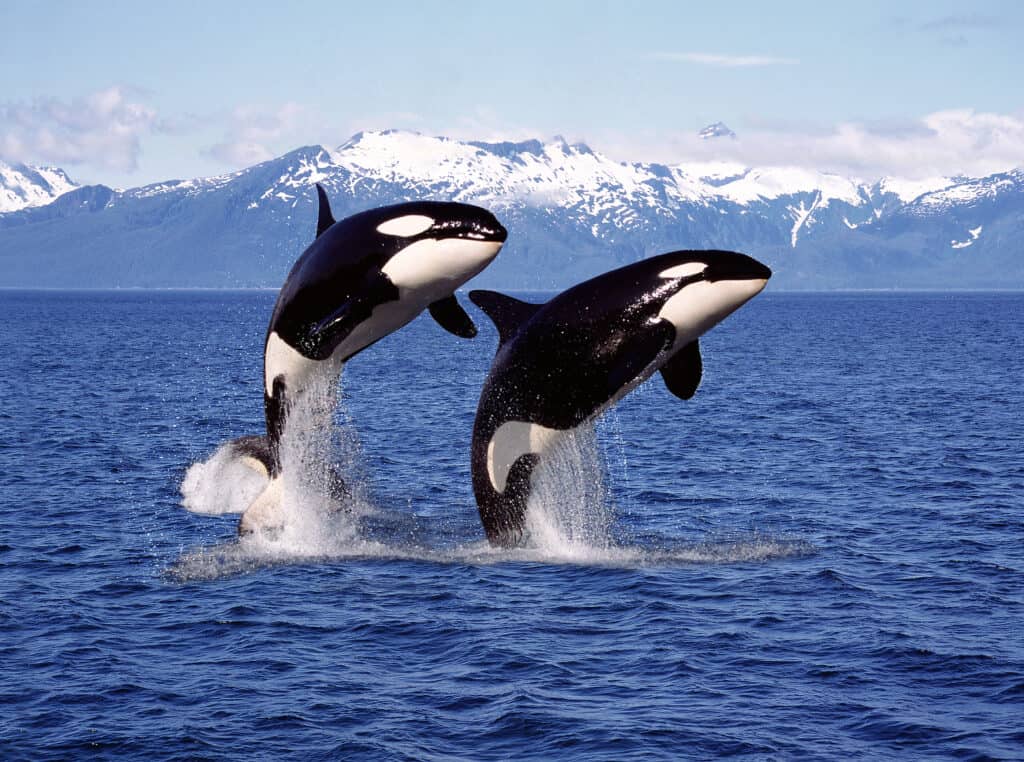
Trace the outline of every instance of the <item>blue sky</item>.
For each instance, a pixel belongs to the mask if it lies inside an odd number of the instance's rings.
[[[979,173],[1024,164],[1023,2],[699,2],[369,2],[242,3],[34,2],[7,0],[0,5],[0,157],[63,166],[78,180],[128,186],[163,179],[224,172],[311,142],[334,147],[359,129],[403,128],[464,139],[566,136],[620,159],[673,161],[722,158],[751,163],[787,163],[861,174]],[[741,139],[711,151],[692,137],[699,128],[718,119],[732,126]]]

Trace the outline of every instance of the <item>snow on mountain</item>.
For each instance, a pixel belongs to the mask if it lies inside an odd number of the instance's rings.
[[[123,198],[146,198],[171,193],[181,193],[192,196],[221,187],[240,175],[240,171],[231,174],[188,180],[173,180],[160,182],[128,190],[122,193]]]
[[[0,213],[0,252],[5,252],[9,285],[275,285],[308,241],[316,207],[313,183],[324,184],[338,218],[375,206],[419,198],[450,199],[491,207],[512,233],[503,255],[484,275],[488,285],[550,288],[671,248],[729,248],[751,252],[778,269],[777,282],[794,287],[885,287],[887,261],[904,262],[900,283],[932,286],[943,282],[940,275],[909,275],[943,252],[957,256],[970,248],[973,284],[990,282],[979,261],[1021,239],[1024,170],[975,179],[953,178],[913,181],[886,178],[869,184],[831,173],[784,167],[751,168],[729,162],[637,163],[615,161],[583,144],[571,144],[561,138],[515,142],[467,142],[400,131],[361,132],[333,150],[311,145],[237,172],[213,177],[162,182],[120,192],[99,186],[74,189],[52,204]],[[1016,267],[1024,284],[1024,268],[1002,258],[1000,266]]]
[[[830,200],[844,201],[853,205],[859,205],[863,200],[858,182],[837,175],[788,167],[769,167],[749,170],[740,177],[717,187],[717,194],[740,204],[747,204],[754,201],[775,199],[782,196],[806,193],[820,193],[820,204],[827,205]]]
[[[834,174],[782,167],[752,169],[728,162],[685,163],[669,165],[616,162],[582,144],[570,145],[559,137],[547,142],[531,141],[519,144],[466,143],[407,132],[360,133],[331,153],[332,162],[355,177],[442,191],[452,199],[486,202],[538,201],[542,206],[553,202],[592,215],[604,215],[629,204],[651,207],[663,206],[665,201],[709,204],[722,199],[743,205],[799,194],[821,192],[820,207],[834,199],[857,205],[865,202],[857,182]]]
[[[893,194],[903,203],[938,205],[996,192],[1017,182],[1008,175],[998,187],[981,180],[957,180],[939,177],[913,181],[888,176],[871,185],[832,173],[789,167],[747,167],[734,162],[686,162],[674,165],[616,162],[582,144],[570,144],[560,137],[543,142],[535,140],[513,143],[467,142],[397,130],[359,133],[332,151],[312,146],[285,174],[271,182],[252,207],[274,196],[283,201],[295,199],[297,191],[313,183],[327,181],[354,193],[369,183],[405,187],[410,198],[422,194],[480,203],[523,204],[544,207],[557,206],[590,215],[607,216],[634,207],[671,210],[673,205],[694,203],[706,206],[728,202],[747,207],[786,198],[822,209],[837,201],[855,207],[870,206],[874,197]],[[41,205],[78,186],[59,169],[0,164],[0,213]],[[166,181],[120,192],[111,202],[170,194],[194,196],[222,187],[257,169],[253,168],[214,177]],[[729,129],[719,122],[703,131]]]
[[[51,167],[36,167],[23,164],[10,164],[0,161],[0,213],[12,212],[27,207],[41,206],[49,203],[61,195],[79,186],[60,169]]]
[[[978,239],[984,227],[980,225],[979,226],[968,231],[969,237],[965,240],[958,241],[954,239],[950,243],[952,248],[959,249],[970,247]]]
[[[718,187],[726,183],[742,178],[750,169],[744,165],[736,162],[722,161],[699,162],[689,161],[684,164],[678,165],[679,169],[699,179],[703,182],[714,187]]]
[[[965,179],[958,183],[925,194],[915,199],[910,206],[915,211],[922,214],[934,213],[955,205],[974,204],[983,199],[993,200],[1008,192],[1018,191],[1024,188],[1024,168],[979,179]]]
[[[706,208],[727,202],[747,207],[769,203],[783,197],[814,196],[795,200],[782,211],[790,228],[790,243],[795,247],[799,230],[814,223],[814,214],[838,200],[857,207],[867,201],[857,182],[834,174],[782,167],[751,169],[735,163],[711,162],[668,165],[616,162],[582,144],[571,145],[562,139],[517,143],[469,143],[399,131],[360,133],[331,153],[331,162],[350,177],[346,188],[354,193],[358,184],[381,182],[417,189],[418,193],[499,206],[522,204],[542,208],[554,206],[584,222],[595,237],[605,237],[616,230],[642,230],[650,227],[644,209],[661,218],[678,218],[681,207],[696,206]]]
[[[570,144],[560,137],[543,142],[535,140],[518,143],[467,142],[397,130],[358,133],[331,152],[316,146],[251,202],[252,209],[272,198],[287,202],[297,198],[297,191],[313,183],[328,181],[354,194],[369,183],[405,187],[410,198],[423,195],[487,204],[545,207],[556,206],[607,224],[626,226],[639,207],[669,212],[683,203],[707,206],[727,202],[747,207],[793,197],[791,215],[805,215],[837,201],[857,207],[868,203],[873,189],[860,182],[834,174],[791,167],[748,168],[733,162],[689,162],[673,165],[616,162],[582,144]],[[223,187],[255,168],[219,176],[157,183],[119,193],[110,203],[171,193],[192,196]],[[884,177],[874,190],[894,194],[903,202],[941,203],[934,192],[951,188],[955,182],[947,178],[910,181]],[[51,196],[33,186],[30,203],[7,202],[0,212],[45,203],[75,186],[61,170],[34,170],[40,178],[51,178]],[[975,193],[957,185],[949,193]],[[728,128],[718,122],[705,129]]]
[[[362,182],[367,179],[403,185],[443,195],[454,200],[504,204],[524,203],[535,206],[560,205],[597,217],[624,211],[627,205],[656,206],[659,200],[657,191],[650,185],[651,171],[648,166],[615,162],[581,144],[569,144],[559,136],[547,142],[502,143],[464,142],[399,131],[360,133],[330,154],[334,164]],[[689,182],[680,182],[669,190],[672,197],[692,199],[700,196]]]
[[[943,177],[936,177],[914,180],[903,179],[892,177],[885,177],[877,185],[878,191],[895,194],[903,202],[911,202],[924,195],[945,189],[955,184],[954,179]]]
[[[720,138],[725,138],[736,139],[737,134],[722,122],[718,121],[707,126],[698,132],[698,136],[706,140]]]

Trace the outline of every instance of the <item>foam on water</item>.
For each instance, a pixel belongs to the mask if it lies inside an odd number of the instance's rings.
[[[338,389],[334,373],[324,373],[310,379],[302,394],[292,400],[286,427],[279,444],[281,474],[273,481],[248,466],[232,453],[230,444],[224,444],[208,459],[189,467],[181,486],[182,505],[192,512],[207,514],[243,513],[259,496],[273,501],[273,527],[256,531],[240,540],[239,546],[246,554],[254,556],[300,558],[320,556],[346,547],[355,538],[357,517],[371,508],[367,497],[360,465],[358,436],[351,425],[336,426],[334,418],[338,405]]]
[[[512,549],[494,548],[485,540],[460,540],[429,533],[426,541],[408,529],[418,519],[408,514],[389,514],[373,504],[360,462],[358,438],[351,423],[334,426],[333,408],[337,398],[333,385],[310,395],[291,413],[289,431],[282,440],[281,530],[256,533],[186,553],[167,569],[168,576],[179,581],[210,579],[281,565],[337,562],[363,559],[420,561],[430,563],[484,565],[514,562],[618,567],[763,561],[810,554],[815,549],[804,541],[753,534],[687,544],[660,541],[634,545],[614,536],[616,511],[605,486],[604,469],[594,426],[585,426],[562,438],[545,454],[533,477],[522,546]],[[205,513],[225,513],[210,506],[219,498],[239,502],[249,488],[248,467],[224,464],[220,448],[207,462],[191,467],[181,488],[188,502],[206,507]],[[340,501],[331,486],[342,476],[348,493]]]
[[[192,464],[187,470],[180,488],[183,507],[194,513],[208,515],[241,514],[268,485],[268,476],[253,469],[237,456],[229,442],[220,446],[208,459]]]
[[[229,437],[256,432],[259,356],[274,293],[4,292],[0,344],[10,369],[3,418],[0,560],[1,756],[5,759],[224,757],[254,747],[266,758],[310,758],[849,759],[1020,759],[1024,672],[1021,632],[1024,517],[1024,466],[1018,421],[1024,393],[1024,296],[999,294],[764,294],[702,341],[707,375],[693,402],[676,403],[656,377],[613,409],[597,428],[614,515],[610,546],[583,560],[533,546],[506,552],[486,545],[469,484],[470,425],[491,356],[478,342],[497,344],[493,325],[483,320],[477,342],[456,342],[426,316],[374,347],[345,370],[343,406],[355,420],[376,506],[324,531],[342,540],[318,555],[235,538],[234,516],[198,516],[177,505],[183,468]]]
[[[532,487],[527,509],[524,544],[528,548],[534,548],[549,556],[581,560],[605,553],[614,545],[611,532],[614,519],[613,506],[609,503],[594,425],[585,425],[561,437],[543,456],[532,477]]]
[[[344,540],[339,533],[335,548],[296,547],[293,543],[285,544],[250,538],[241,538],[222,544],[193,550],[184,554],[166,569],[167,577],[177,582],[200,581],[241,574],[275,566],[306,564],[325,564],[364,560],[387,561],[412,561],[428,563],[480,566],[508,563],[528,563],[623,568],[745,563],[754,563],[813,555],[817,548],[801,539],[750,533],[721,540],[692,543],[645,545],[614,545],[601,549],[582,546],[574,548],[572,553],[550,553],[536,546],[507,549],[491,547],[486,540],[472,541],[449,548],[399,544],[370,540],[355,534]]]

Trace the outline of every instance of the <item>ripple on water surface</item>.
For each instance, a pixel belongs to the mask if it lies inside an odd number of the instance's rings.
[[[273,293],[6,294],[0,300],[0,348],[11,370],[1,413],[4,486],[0,499],[0,746],[4,758],[221,758],[258,752],[276,758],[662,758],[1020,758],[1024,744],[1019,718],[1024,704],[1023,599],[1024,467],[1017,415],[1024,403],[1024,298],[1019,295],[762,295],[704,338],[705,379],[693,401],[677,401],[653,378],[568,450],[534,497],[526,546],[509,552],[484,543],[469,484],[469,439],[477,396],[496,341],[488,324],[474,342],[458,342],[424,319],[364,352],[345,371],[333,455],[356,489],[346,511],[324,511],[323,496],[293,490],[294,508],[315,518],[287,536],[235,538],[236,512],[261,485],[248,472],[224,473],[210,459],[225,440],[262,429],[260,348]],[[180,489],[187,474],[204,493],[206,515],[182,509]]]

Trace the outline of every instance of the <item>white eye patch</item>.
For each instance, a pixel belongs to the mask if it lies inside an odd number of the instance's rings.
[[[431,217],[423,215],[405,215],[387,221],[377,226],[376,231],[382,234],[399,237],[412,237],[427,230],[435,223]]]
[[[707,264],[700,262],[690,262],[672,267],[659,273],[659,277],[665,279],[684,277],[700,274],[706,269]]]

